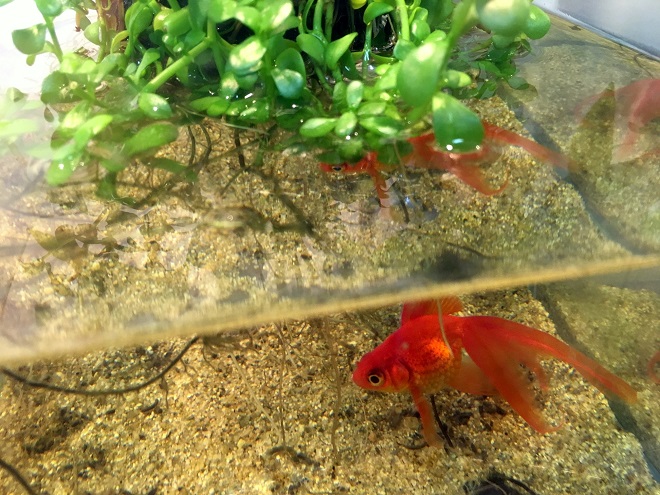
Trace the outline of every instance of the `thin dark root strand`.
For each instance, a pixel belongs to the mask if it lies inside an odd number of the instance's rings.
[[[31,387],[38,388],[64,393],[89,396],[120,395],[142,389],[160,380],[181,360],[186,353],[200,338],[196,336],[187,342],[182,349],[166,367],[154,376],[144,382],[117,389],[112,389],[90,390],[61,386],[44,382],[32,380],[16,373],[6,368],[1,368],[0,371],[10,378],[18,382]]]
[[[9,473],[24,489],[29,495],[40,495],[28,482],[15,467],[0,458],[0,467]]]

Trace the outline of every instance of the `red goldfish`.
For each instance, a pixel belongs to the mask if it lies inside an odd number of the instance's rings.
[[[660,377],[656,374],[655,369],[659,362],[660,364],[660,351],[657,351],[654,355],[649,362],[647,366],[647,373],[652,381],[660,385]]]
[[[463,308],[458,298],[447,298],[443,300],[404,304],[400,327],[375,349],[362,357],[353,374],[353,381],[362,388],[386,392],[409,391],[420,414],[425,441],[433,447],[441,444],[436,432],[430,405],[424,394],[437,392],[445,387],[452,387],[464,392],[479,395],[500,395],[538,432],[545,433],[555,430],[546,423],[534,403],[534,398],[527,379],[521,372],[520,364],[534,372],[542,388],[546,390],[548,383],[540,363],[541,358],[553,357],[570,364],[602,392],[613,394],[630,403],[637,400],[636,392],[626,383],[586,356],[554,337],[541,331],[512,321],[490,316],[453,316]],[[468,356],[461,355],[464,349]]]
[[[613,158],[614,162],[628,161],[634,158],[636,153],[635,146],[643,127],[653,120],[660,117],[660,79],[645,79],[633,82],[616,90],[607,89],[602,92],[583,101],[578,107],[577,113],[586,113],[584,109],[590,107],[603,98],[614,98],[617,122],[621,119],[624,129],[623,137],[614,149]],[[657,154],[660,149],[650,150],[650,154]]]
[[[502,191],[506,186],[506,182],[498,188],[492,188],[485,181],[479,165],[487,161],[495,161],[502,152],[496,145],[511,145],[523,148],[536,158],[562,168],[568,168],[569,161],[566,157],[520,135],[489,123],[482,121],[485,131],[485,137],[481,146],[475,151],[464,153],[441,151],[434,147],[435,138],[432,132],[408,140],[414,151],[403,158],[404,164],[416,168],[446,170],[474,189],[485,195],[493,195]],[[382,172],[393,168],[380,162],[376,152],[371,151],[355,164],[344,163],[336,165],[321,163],[320,168],[327,172],[341,172],[350,174],[363,173],[369,174],[373,181],[382,207],[387,207],[389,198],[385,181]]]

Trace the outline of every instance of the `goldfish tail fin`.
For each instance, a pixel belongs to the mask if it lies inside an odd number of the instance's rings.
[[[517,369],[519,364],[523,364],[535,372],[543,385],[548,385],[538,359],[549,356],[561,360],[574,367],[586,379],[604,393],[617,396],[629,403],[635,402],[637,398],[636,391],[625,382],[588,357],[549,334],[518,323],[496,317],[480,316],[467,317],[463,332],[463,344],[467,353],[484,372],[501,394],[535,429],[542,431],[543,423],[534,423],[538,418],[532,404],[528,388],[521,379]]]

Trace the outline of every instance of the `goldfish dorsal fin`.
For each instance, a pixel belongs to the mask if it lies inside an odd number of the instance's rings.
[[[449,296],[444,298],[405,303],[403,307],[401,317],[401,325],[407,322],[426,315],[451,314],[462,311],[463,307],[459,299],[454,296]]]
[[[441,314],[449,315],[450,314],[454,314],[463,310],[463,306],[459,298],[455,296],[447,296],[439,300],[441,307]]]

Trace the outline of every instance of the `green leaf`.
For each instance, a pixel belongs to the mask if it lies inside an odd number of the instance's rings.
[[[85,122],[90,118],[91,108],[91,103],[87,101],[82,101],[75,106],[70,110],[69,110],[61,121],[59,127],[59,131],[65,133],[66,135],[70,135]]]
[[[550,19],[545,12],[535,5],[530,5],[530,12],[523,32],[531,39],[539,39],[546,35],[550,29],[551,25]]]
[[[225,0],[204,0],[200,3],[205,4],[206,8],[200,12],[207,14],[210,21],[217,24],[233,18],[235,17],[238,4],[238,2]],[[204,29],[205,25],[199,26],[199,27]],[[192,2],[194,5],[196,2]],[[191,16],[193,15],[191,11]]]
[[[450,33],[452,37],[457,38],[478,23],[479,19],[477,13],[474,2],[466,2],[464,1],[457,3],[452,12],[452,19]]]
[[[146,116],[156,119],[166,119],[172,117],[172,110],[167,100],[161,96],[153,93],[141,93],[138,98],[138,106]]]
[[[260,13],[262,19],[261,32],[278,31],[280,27],[293,13],[293,3],[289,0],[268,0],[264,6]]]
[[[387,105],[385,102],[368,102],[359,106],[357,111],[357,115],[361,117],[371,115],[377,115],[382,114],[385,112]]]
[[[74,152],[63,157],[63,158],[52,161],[45,175],[47,183],[51,185],[59,185],[64,183],[72,174],[76,168],[80,165],[82,158],[82,153],[78,152]]]
[[[412,106],[422,106],[428,104],[438,87],[438,83],[441,71],[444,65],[450,49],[449,43],[445,40],[435,42],[428,42],[416,48],[410,52],[401,65],[397,78],[397,87],[404,101]]]
[[[125,15],[126,27],[130,37],[136,38],[146,29],[151,25],[154,15],[151,9],[144,3],[137,2],[131,5],[127,10]]]
[[[304,122],[299,131],[301,136],[311,138],[320,137],[325,135],[332,131],[336,124],[337,120],[336,118],[313,118]]]
[[[384,73],[377,79],[374,87],[376,91],[389,93],[392,90],[396,88],[398,76],[402,64],[397,63],[395,64],[389,65]],[[380,67],[385,67],[384,65]]]
[[[38,24],[28,28],[12,31],[12,37],[13,43],[20,52],[28,55],[33,54],[40,53],[44,47],[46,34],[46,24]]]
[[[383,136],[396,136],[403,128],[402,122],[385,115],[377,115],[375,116],[367,116],[360,118],[359,122],[362,127],[376,134]]]
[[[62,0],[35,0],[36,5],[41,14],[45,17],[49,17],[53,18],[59,16],[64,10],[64,6]]]
[[[343,37],[328,44],[325,50],[325,61],[327,66],[331,69],[337,68],[339,60],[345,52],[347,52],[358,33],[353,32]]]
[[[364,12],[363,17],[364,23],[368,24],[378,17],[382,15],[386,14],[394,10],[394,7],[386,3],[376,2],[371,2],[367,7]]]
[[[416,48],[415,44],[409,40],[399,39],[396,44],[393,51],[393,55],[399,60],[404,60],[408,55],[412,51]]]
[[[125,142],[123,149],[124,154],[129,157],[146,151],[158,148],[177,139],[178,135],[178,127],[169,123],[154,123],[143,128]]]
[[[23,118],[13,119],[10,121],[0,121],[0,139],[10,138],[37,131],[39,127],[38,123],[33,119]]]
[[[245,109],[241,110],[238,116],[242,121],[246,121],[252,123],[262,123],[268,121],[270,117],[270,105],[268,100],[260,99],[253,99]]]
[[[287,48],[279,54],[275,62],[276,67],[280,69],[289,69],[299,73],[304,78],[306,78],[305,64],[300,53],[294,48]]]
[[[470,76],[464,72],[448,69],[450,70],[445,71],[445,77],[444,79],[446,87],[456,89],[468,86],[473,82]]]
[[[182,9],[177,11],[169,13],[163,20],[162,24],[162,28],[164,32],[173,37],[178,38],[182,36],[192,29],[192,25],[190,9]],[[166,10],[164,8],[161,13]]]
[[[232,49],[229,56],[229,63],[236,73],[237,76],[246,75],[256,70],[258,65],[266,52],[266,48],[261,39],[255,36],[251,36]]]
[[[284,69],[274,68],[271,73],[276,86],[282,96],[288,99],[294,99],[301,96],[306,81],[300,73],[290,69]]]
[[[52,104],[68,102],[73,99],[69,91],[71,81],[66,75],[58,71],[48,74],[42,83],[41,98],[42,102],[46,104]]]
[[[411,25],[411,34],[417,42],[418,44],[425,40],[429,35],[431,31],[429,25],[425,20],[419,19],[415,19]]]
[[[352,81],[347,88],[346,95],[346,99],[349,109],[356,110],[362,100],[364,92],[364,84],[360,81]]]
[[[334,128],[335,133],[339,136],[343,137],[347,136],[352,133],[357,125],[358,121],[357,117],[355,113],[351,111],[343,114],[338,118]]]
[[[295,109],[291,108],[282,110],[281,108],[276,116],[275,116],[277,124],[281,129],[297,131],[305,120],[313,117],[314,112],[307,107],[299,107]]]
[[[517,35],[525,29],[530,13],[530,4],[529,0],[476,0],[476,11],[483,26],[494,33],[500,35],[512,37]]]
[[[241,6],[239,5],[236,9],[235,13],[233,17],[252,30],[253,32],[258,33],[260,32],[260,27],[262,19],[262,12],[253,7],[247,6]]]
[[[148,165],[152,167],[168,171],[175,175],[183,177],[185,180],[192,181],[196,179],[196,173],[188,167],[174,160],[163,158],[154,158],[148,161]]]
[[[353,163],[359,161],[362,157],[366,146],[363,140],[359,138],[354,138],[349,139],[348,137],[341,142],[338,152],[340,160],[334,163],[349,162]],[[332,163],[331,161],[326,163]]]
[[[0,7],[1,7],[10,3],[15,0],[0,0]]]
[[[347,84],[343,81],[339,81],[335,83],[333,90],[332,105],[335,112],[340,113],[345,112],[348,108],[346,99],[347,91]]]
[[[218,11],[216,4],[224,4],[223,0],[195,0],[188,3],[188,8],[192,25],[198,29],[205,29],[207,22],[207,15],[210,15],[211,10]]]
[[[231,103],[231,100],[227,98],[220,98],[208,106],[206,110],[207,115],[211,117],[217,117],[226,114],[228,110]]]
[[[304,33],[297,36],[296,41],[301,50],[309,55],[315,63],[322,65],[324,61],[324,45],[319,39],[312,35]]]
[[[525,89],[530,86],[526,79],[520,76],[514,76],[507,79],[507,82],[511,88],[516,89]]]
[[[191,109],[197,112],[204,112],[212,105],[221,101],[225,101],[225,98],[218,96],[209,96],[200,98],[190,101],[189,105]]]
[[[420,5],[428,11],[429,15],[427,21],[432,28],[438,28],[451,14],[454,7],[454,4],[452,0],[422,0]]]
[[[84,30],[84,36],[87,40],[96,45],[100,47],[101,43],[102,27],[101,23],[98,20],[93,23],[90,23]]]
[[[92,138],[101,132],[112,122],[113,118],[111,115],[105,114],[99,114],[89,119],[76,130],[74,134],[73,139],[78,149],[84,149]]]
[[[458,100],[452,96],[445,93],[439,93],[433,96],[432,109],[432,117],[434,133],[438,144],[443,150],[461,152],[474,150],[482,141],[484,137],[484,129],[479,117],[466,107]]]

